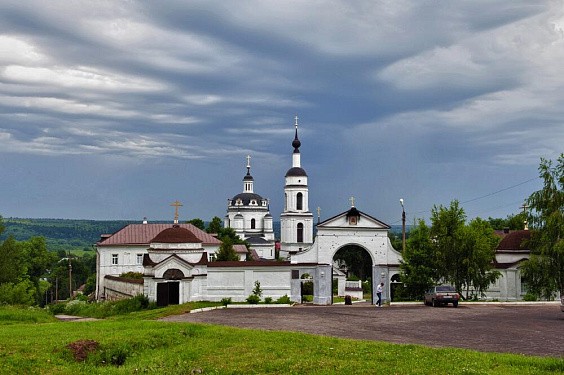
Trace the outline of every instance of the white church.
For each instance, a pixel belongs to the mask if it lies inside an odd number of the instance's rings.
[[[269,210],[269,201],[255,192],[249,156],[247,159],[247,172],[243,179],[243,191],[228,200],[224,225],[234,229],[238,235],[249,243],[254,256],[252,260],[247,260],[247,247],[235,244],[234,249],[239,255],[240,261],[214,261],[221,244],[220,240],[190,224],[178,223],[178,202],[173,203],[176,208],[174,224],[155,224],[145,221],[141,224],[131,224],[110,235],[105,235],[96,243],[97,259],[96,299],[101,300],[119,299],[143,294],[160,306],[196,301],[219,301],[228,297],[234,302],[243,302],[251,294],[256,282],[260,283],[264,298],[269,297],[275,300],[286,295],[294,302],[301,303],[303,280],[313,281],[313,303],[321,305],[333,304],[332,281],[337,278],[339,295],[346,293],[344,274],[335,267],[334,256],[340,249],[351,248],[368,253],[372,262],[372,290],[376,290],[376,284],[384,283],[383,299],[390,302],[394,287],[401,285],[399,281],[401,254],[392,247],[388,237],[390,226],[372,216],[357,209],[352,198],[349,209],[317,224],[315,238],[313,216],[309,208],[308,176],[301,163],[300,143],[296,116],[291,168],[285,173],[284,196],[284,209],[280,216],[281,229],[279,255],[284,261],[277,260],[272,216]],[[492,298],[521,299],[524,291],[518,271],[519,262],[527,255],[511,248],[498,252],[496,261],[504,276],[492,287]],[[144,275],[142,280],[128,279],[121,276],[129,271]],[[362,298],[362,291],[355,290]]]

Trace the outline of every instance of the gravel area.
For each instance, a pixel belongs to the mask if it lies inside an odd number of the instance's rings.
[[[464,348],[487,352],[505,352],[539,356],[564,357],[564,314],[556,304],[520,305],[488,304],[461,304],[457,309],[451,306],[435,308],[422,305],[395,305],[379,308],[362,303],[350,306],[340,305],[325,306],[299,305],[291,307],[256,308],[228,308],[168,317],[162,320],[174,322],[197,322],[256,329],[294,331],[328,336],[399,343],[421,344],[436,347],[451,347]]]

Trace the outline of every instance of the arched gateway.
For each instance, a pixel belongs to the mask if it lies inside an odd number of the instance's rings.
[[[371,277],[372,281],[372,290],[376,290],[376,284],[384,282],[383,301],[390,301],[390,286],[392,276],[399,273],[401,254],[392,247],[388,237],[390,226],[375,218],[360,211],[353,205],[349,210],[326,220],[317,225],[317,233],[313,246],[291,255],[291,263],[297,268],[293,272],[292,279],[297,278],[297,282],[292,284],[292,296],[299,293],[300,282],[300,274],[307,273],[313,277],[314,287],[313,304],[331,304],[332,298],[332,271],[333,259],[337,251],[347,246],[354,246],[366,250],[372,259]]]

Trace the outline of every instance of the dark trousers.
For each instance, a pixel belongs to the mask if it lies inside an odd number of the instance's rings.
[[[382,302],[382,298],[381,297],[382,293],[380,292],[378,292],[377,295],[378,299],[377,304],[379,306],[381,306]]]

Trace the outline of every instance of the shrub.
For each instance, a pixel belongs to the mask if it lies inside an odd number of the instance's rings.
[[[272,297],[265,297],[264,299],[264,303],[267,304],[268,304],[272,303],[272,299],[273,301]]]
[[[284,295],[276,300],[276,303],[279,304],[291,304],[291,299],[286,295]]]
[[[252,294],[247,297],[246,299],[247,303],[252,304],[258,304],[260,301],[260,297],[254,294]]]
[[[230,298],[225,298],[221,299],[221,304],[224,306],[226,306],[232,303],[232,299]]]
[[[64,313],[65,311],[66,303],[53,303],[48,306],[48,310],[54,315],[58,315]]]
[[[71,300],[73,301],[68,302],[65,307],[64,312],[69,315],[80,315],[81,311],[86,304],[86,302],[85,301],[75,300]]]
[[[523,300],[526,301],[537,301],[537,296],[529,292],[528,292],[523,296]]]
[[[143,273],[137,272],[128,272],[120,275],[120,278],[133,279],[137,279],[135,280],[142,279],[143,279]]]

